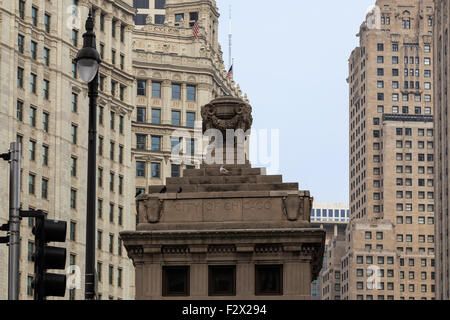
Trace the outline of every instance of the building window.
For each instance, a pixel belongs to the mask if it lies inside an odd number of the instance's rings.
[[[21,19],[24,19],[25,17],[25,0],[19,0],[19,15]]]
[[[37,59],[37,43],[33,41],[31,41],[30,52],[31,50],[31,58],[35,60]]]
[[[76,177],[77,173],[77,158],[72,156],[71,158],[71,162],[70,167],[71,175],[72,177]]]
[[[37,76],[37,75],[32,73],[30,77],[30,92],[36,94]]]
[[[73,124],[71,126],[71,142],[74,144],[78,143],[77,142],[77,126]]]
[[[147,136],[145,135],[137,134],[136,137],[136,148],[139,150],[145,150],[146,148],[146,144]]]
[[[283,265],[255,265],[255,295],[259,296],[264,295],[268,295],[272,296],[277,295],[283,295]]]
[[[181,115],[180,111],[178,111],[172,110],[172,125],[175,126],[180,126],[181,124]]]
[[[48,146],[43,146],[42,149],[42,163],[44,166],[48,166],[48,150],[49,150]]]
[[[16,103],[17,108],[16,113],[16,117],[18,121],[23,121],[23,102],[19,100],[17,100],[17,105]]]
[[[102,219],[103,207],[103,200],[99,199],[98,198],[97,205],[97,215],[99,219]]]
[[[48,179],[44,178],[42,178],[41,185],[41,198],[44,199],[48,199]]]
[[[142,96],[146,96],[146,81],[144,80],[138,80],[137,83],[137,95]]]
[[[146,108],[144,107],[137,107],[137,122],[141,123],[145,123],[146,121]]]
[[[71,221],[70,224],[70,231],[69,235],[70,237],[70,241],[76,241],[76,222]]]
[[[152,178],[160,178],[161,176],[160,170],[161,168],[161,164],[159,163],[152,163],[151,166],[151,171],[152,169],[151,175],[152,173]]]
[[[78,109],[78,95],[74,93],[72,93],[72,112],[76,113]]]
[[[97,248],[98,250],[102,250],[102,233],[103,235],[102,231],[98,230],[97,233]]]
[[[196,117],[194,112],[187,112],[186,115],[186,123],[187,127],[194,128],[195,124]]]
[[[44,23],[45,31],[48,33],[50,33],[51,20],[51,16],[50,15],[46,13],[44,16]]]
[[[123,209],[122,207],[118,207],[118,223],[121,227],[123,224]],[[119,242],[121,245],[121,239],[119,238],[120,241]],[[119,250],[121,250],[121,246],[119,246]]]
[[[115,235],[111,234],[109,236],[109,253],[113,253],[114,249],[114,236]]]
[[[190,296],[190,285],[189,281],[190,275],[190,267],[163,267],[163,273],[162,286],[163,296]]]
[[[196,101],[196,86],[192,85],[187,85],[187,90],[186,95],[187,93],[187,101]]]
[[[35,183],[36,177],[35,175],[30,173],[29,175],[28,184],[28,192],[30,195],[34,195],[35,193]]]
[[[171,177],[177,178],[175,177],[180,177],[180,165],[178,165],[172,164],[171,167]]]
[[[49,66],[50,62],[50,49],[44,47],[43,52],[43,56],[44,64],[47,66]]]
[[[20,34],[18,36],[18,49],[19,53],[23,54],[24,52],[24,36]]]
[[[38,8],[37,8],[33,6],[32,8],[32,12],[31,16],[32,18],[32,22],[33,26],[37,27],[38,23]]]
[[[154,151],[160,151],[161,149],[161,137],[157,136],[152,136],[151,139],[151,150]]]
[[[160,124],[161,122],[161,110],[159,109],[152,109],[152,123],[155,124]]]
[[[18,67],[17,76],[17,87],[19,88],[23,88],[23,79],[24,69],[19,67]]]
[[[180,100],[181,98],[181,85],[179,84],[172,84],[172,99],[175,100]]]
[[[155,98],[161,98],[161,83],[159,82],[152,82],[152,97]]]
[[[236,266],[209,266],[209,296],[236,296]]]
[[[78,30],[74,29],[72,29],[72,45],[76,47],[78,46]]]
[[[145,162],[139,161],[137,161],[136,164],[136,176],[139,177],[145,177]]]
[[[113,285],[113,272],[114,270],[112,265],[109,265],[109,284],[112,285]]]
[[[44,99],[48,100],[49,98],[50,83],[49,81],[44,79],[43,82],[43,95]]]

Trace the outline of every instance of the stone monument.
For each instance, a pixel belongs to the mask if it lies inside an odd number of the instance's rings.
[[[202,164],[200,169],[185,170],[182,178],[168,178],[165,186],[151,186],[148,194],[137,197],[138,226],[136,231],[122,232],[121,236],[129,256],[134,262],[136,278],[136,299],[142,300],[177,299],[189,300],[220,299],[310,299],[312,281],[316,279],[322,266],[325,236],[325,231],[311,227],[310,216],[313,199],[308,191],[299,191],[298,183],[284,183],[279,175],[267,176],[264,169],[251,167],[247,156],[243,161],[233,164]],[[240,99],[231,97],[221,97],[202,108],[203,132],[216,129],[225,135],[226,130],[237,129],[247,132],[252,126],[251,106]],[[234,160],[238,160],[238,143],[234,140]]]

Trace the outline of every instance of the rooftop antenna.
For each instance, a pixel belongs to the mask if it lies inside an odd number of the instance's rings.
[[[229,68],[231,67],[233,62],[232,55],[232,6],[230,3],[229,10]]]

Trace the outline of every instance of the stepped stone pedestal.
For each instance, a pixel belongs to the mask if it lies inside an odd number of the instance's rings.
[[[313,199],[308,191],[299,191],[298,183],[283,183],[281,175],[266,175],[264,169],[251,167],[247,160],[242,164],[223,165],[219,164],[202,165],[200,169],[184,170],[182,178],[168,178],[165,186],[151,186],[148,194],[137,197],[138,230],[121,233],[121,237],[136,269],[136,299],[310,299],[312,281],[316,279],[322,266],[325,232],[311,227],[310,220]],[[251,127],[251,107],[239,99],[224,96],[203,107],[204,131],[214,128],[221,130],[230,127],[239,128],[245,131]]]

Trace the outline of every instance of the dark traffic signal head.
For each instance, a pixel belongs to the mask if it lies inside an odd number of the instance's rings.
[[[33,233],[35,237],[36,250],[33,256],[35,264],[35,275],[33,283],[33,287],[35,290],[35,300],[43,300],[48,296],[64,297],[66,289],[66,276],[62,274],[57,274],[47,273],[46,270],[51,269],[57,269],[61,270],[65,269],[66,261],[66,249],[45,245],[50,242],[66,242],[67,223],[63,221],[46,220],[44,216],[36,217],[36,225],[33,229]]]

